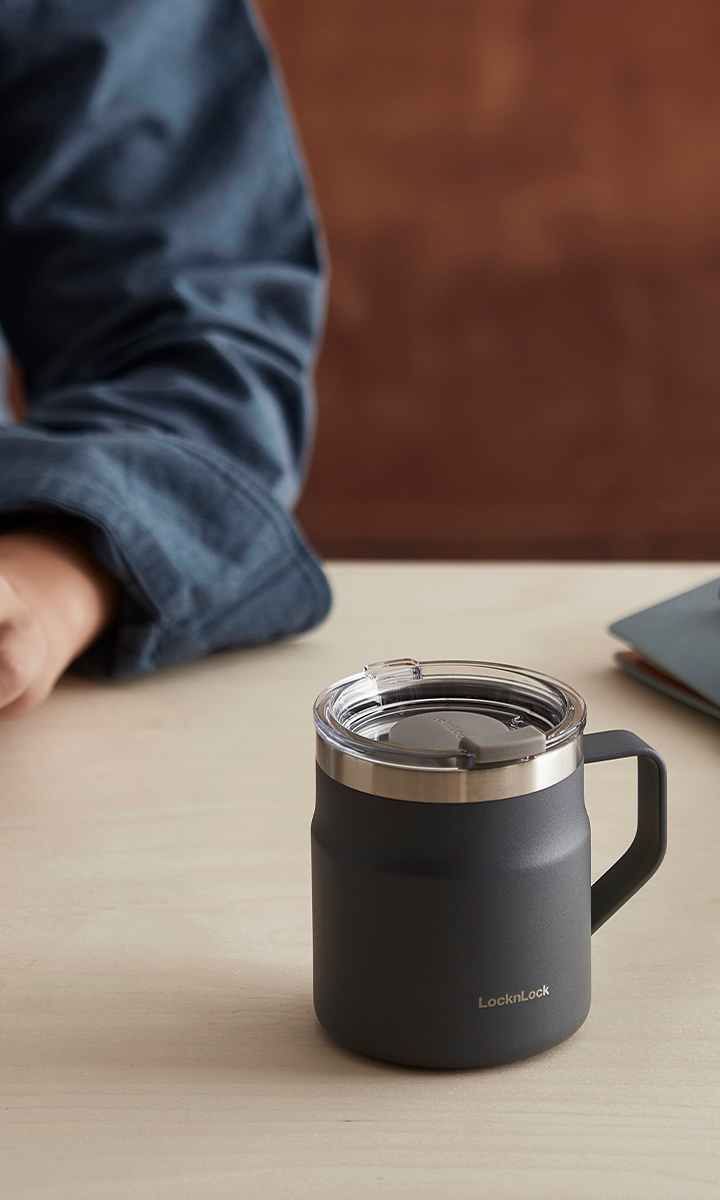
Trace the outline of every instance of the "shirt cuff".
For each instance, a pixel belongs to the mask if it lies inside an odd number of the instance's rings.
[[[207,446],[186,443],[181,437],[130,428],[116,433],[58,432],[24,426],[0,430],[0,529],[50,518],[59,534],[75,541],[116,577],[122,589],[118,615],[111,628],[73,664],[73,669],[93,677],[118,679],[146,673],[227,647],[257,645],[297,634],[316,626],[328,613],[331,597],[328,582],[295,523],[252,474]]]

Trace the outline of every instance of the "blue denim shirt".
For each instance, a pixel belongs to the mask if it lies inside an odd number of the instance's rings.
[[[55,529],[85,545],[121,582],[119,616],[111,631],[75,664],[86,673],[116,678],[155,670],[227,646],[257,644],[308,629],[325,617],[331,599],[325,577],[289,514],[299,492],[312,432],[312,366],[323,313],[323,275],[316,227],[287,115],[261,39],[243,0],[8,0],[0,6],[0,323],[27,382],[28,418],[21,426],[0,428],[0,529],[31,525]]]

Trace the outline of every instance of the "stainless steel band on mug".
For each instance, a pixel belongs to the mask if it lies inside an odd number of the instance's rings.
[[[453,768],[426,768],[384,763],[344,751],[317,735],[317,763],[328,776],[346,786],[365,793],[399,800],[435,803],[472,803],[504,799],[536,792],[558,783],[573,773],[582,761],[581,737],[576,737],[538,756],[517,762],[468,770]]]

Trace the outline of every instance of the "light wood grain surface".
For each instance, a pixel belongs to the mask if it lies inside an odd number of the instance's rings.
[[[720,915],[720,725],[621,676],[610,663],[614,644],[604,631],[610,620],[720,574],[718,566],[351,565],[331,568],[337,603],[327,624],[301,640],[260,650],[229,653],[146,680],[111,686],[66,679],[45,708],[21,722],[0,726],[0,1195],[3,1200],[58,1200],[405,1199],[679,1200],[718,1197],[718,926]],[[593,938],[593,1006],[585,1026],[561,1047],[521,1063],[491,1070],[439,1072],[402,1069],[363,1058],[338,1046],[318,1028],[311,1008],[309,828],[313,805],[312,699],[323,686],[380,658],[488,658],[537,668],[575,685],[589,702],[589,728],[630,727],[664,754],[670,771],[669,851],[660,872]],[[624,849],[632,834],[634,767],[625,763],[588,767],[587,788],[596,875]]]

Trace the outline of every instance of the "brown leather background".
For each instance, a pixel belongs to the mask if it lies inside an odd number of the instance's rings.
[[[334,270],[327,336],[318,371],[320,418],[316,452],[300,518],[318,549],[332,556],[596,558],[720,558],[720,5],[714,0],[264,0],[260,6],[281,60],[323,214]]]

